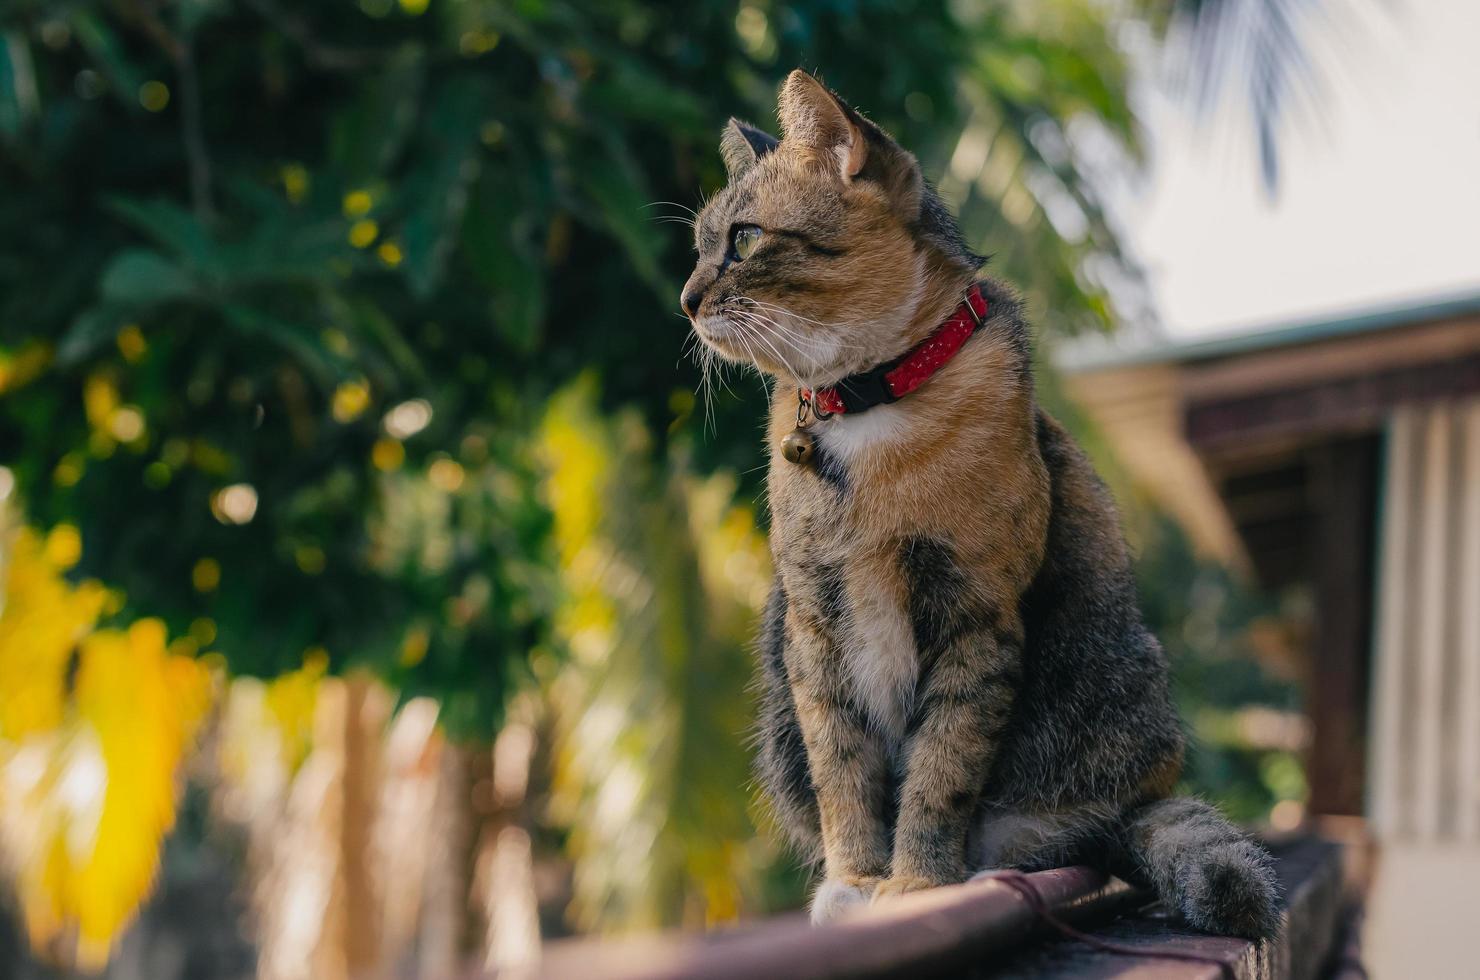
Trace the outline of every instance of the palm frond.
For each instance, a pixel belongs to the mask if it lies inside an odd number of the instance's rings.
[[[1244,101],[1251,117],[1262,180],[1269,191],[1277,190],[1280,173],[1280,135],[1285,121],[1302,100],[1312,104],[1321,93],[1321,72],[1312,55],[1313,32],[1329,0],[1171,0],[1164,22],[1173,84],[1186,93],[1199,113],[1207,117],[1236,98]]]

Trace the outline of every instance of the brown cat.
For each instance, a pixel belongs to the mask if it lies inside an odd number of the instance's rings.
[[[1169,697],[1165,656],[1140,621],[1125,543],[1106,491],[1066,432],[1035,404],[1027,330],[1016,298],[997,282],[977,279],[981,265],[909,153],[803,71],[796,71],[779,94],[780,141],[732,119],[721,142],[730,182],[697,217],[698,266],[682,291],[682,304],[702,340],[723,357],[752,364],[771,377],[769,494],[776,579],[761,642],[762,714],[758,773],[783,825],[804,854],[823,863],[825,877],[812,902],[813,921],[828,920],[852,905],[963,879],[984,867],[1038,869],[1083,860],[1152,886],[1196,928],[1252,936],[1267,935],[1279,921],[1273,879],[1266,854],[1205,803],[1168,798],[1181,769],[1185,737]]]

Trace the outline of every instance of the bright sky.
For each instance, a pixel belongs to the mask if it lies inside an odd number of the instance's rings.
[[[1149,276],[1164,328],[1174,339],[1189,339],[1215,332],[1480,290],[1480,0],[1401,0],[1376,6],[1362,0],[1325,0],[1325,21],[1314,26],[1315,58],[1326,87],[1318,111],[1288,120],[1281,134],[1281,177],[1276,199],[1269,199],[1259,180],[1252,128],[1238,115],[1199,124],[1187,109],[1147,86],[1144,96],[1152,146],[1150,179],[1121,216]],[[1234,102],[1229,112],[1247,113],[1246,105]]]

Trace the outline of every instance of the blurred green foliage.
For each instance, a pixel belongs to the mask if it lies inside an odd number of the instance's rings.
[[[1084,277],[1092,255],[1119,262],[1118,248],[1064,135],[1075,122],[1094,121],[1124,150],[1135,145],[1122,62],[1102,13],[1078,3],[819,2],[779,5],[517,2],[287,4],[274,0],[208,0],[21,3],[0,18],[0,280],[0,343],[5,365],[0,444],[36,523],[77,522],[87,545],[80,571],[119,585],[129,598],[122,616],[157,615],[223,653],[237,672],[275,674],[321,646],[336,666],[365,661],[406,691],[438,693],[454,726],[486,730],[496,721],[510,667],[549,636],[548,520],[524,449],[547,396],[581,369],[598,367],[605,404],[633,404],[661,441],[690,440],[697,466],[752,470],[758,391],[720,401],[714,439],[694,440],[690,366],[673,367],[686,331],[672,301],[689,261],[687,236],[653,219],[721,182],[715,134],[731,112],[769,123],[775,83],[794,64],[826,67],[826,78],[914,147],[960,208],[976,242],[1064,329],[1109,324],[1103,286]],[[411,398],[433,410],[424,430],[400,438],[382,417]],[[1063,235],[1037,203],[1048,186],[1078,230]],[[947,164],[965,152],[969,181]]]
[[[1145,621],[1162,643],[1173,666],[1174,695],[1192,736],[1180,790],[1216,800],[1232,818],[1244,822],[1265,821],[1274,805],[1286,799],[1303,805],[1306,789],[1300,755],[1301,690],[1294,680],[1267,666],[1278,654],[1266,648],[1291,626],[1291,616],[1271,598],[1256,591],[1225,568],[1197,557],[1186,535],[1162,515],[1145,515],[1144,543],[1136,569]]]
[[[744,695],[751,674],[749,649],[755,618],[770,588],[770,557],[751,508],[734,503],[735,479],[725,474],[697,478],[678,449],[659,467],[648,430],[630,408],[609,416],[597,411],[590,375],[555,398],[541,431],[565,601],[555,619],[571,660],[558,671],[547,672],[556,764],[548,813],[570,830],[565,850],[575,861],[572,902],[566,916],[579,928],[703,925],[769,906],[762,895],[771,871],[782,865],[773,842],[757,835],[747,802],[751,707]]]

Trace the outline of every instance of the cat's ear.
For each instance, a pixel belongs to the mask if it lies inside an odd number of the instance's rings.
[[[835,161],[844,180],[870,180],[884,188],[902,219],[910,223],[918,218],[923,198],[924,181],[916,158],[876,125],[855,111],[808,73],[795,69],[783,86],[777,106],[785,139],[820,151],[826,160]]]
[[[787,143],[808,147],[835,161],[843,180],[850,180],[862,170],[867,158],[867,142],[851,111],[812,75],[798,68],[790,74],[782,87],[778,100],[778,114]]]
[[[759,159],[776,148],[778,142],[776,138],[763,131],[732,117],[721,135],[720,151],[731,183],[751,169]]]

